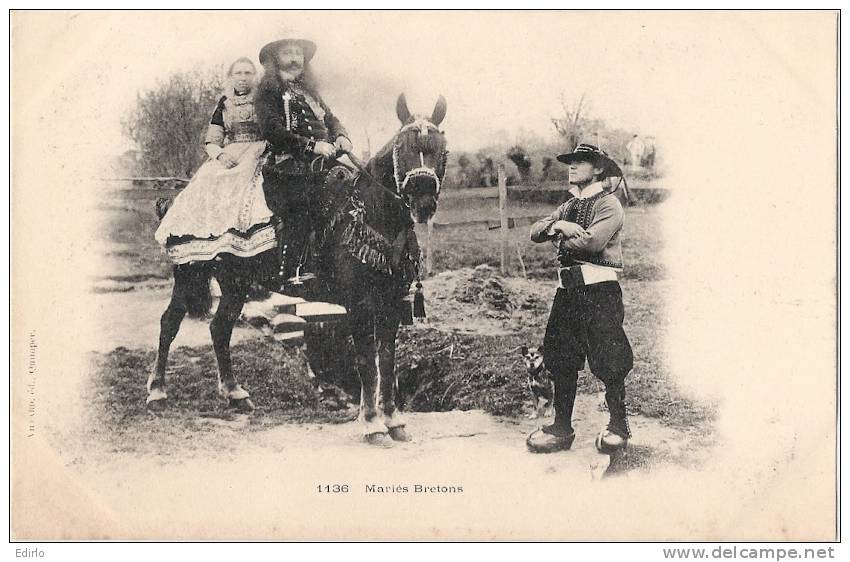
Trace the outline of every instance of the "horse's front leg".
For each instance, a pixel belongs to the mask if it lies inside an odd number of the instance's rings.
[[[236,276],[225,273],[219,276],[219,282],[222,293],[218,308],[210,326],[211,335],[219,369],[219,394],[227,400],[228,406],[243,412],[250,412],[254,410],[254,406],[249,397],[248,393],[238,382],[232,370],[230,343],[233,329],[241,312],[246,298],[247,283]]]
[[[380,386],[381,398],[385,424],[392,439],[398,441],[410,441],[411,439],[405,428],[406,423],[398,407],[398,380],[395,368],[396,340],[400,323],[400,303],[387,303],[378,316],[379,320],[376,330]]]
[[[359,419],[363,424],[364,438],[369,443],[382,446],[390,446],[391,442],[387,437],[387,428],[384,424],[377,407],[379,377],[374,322],[368,313],[358,313],[350,308],[352,333],[356,358],[357,371],[361,381],[361,395]]]

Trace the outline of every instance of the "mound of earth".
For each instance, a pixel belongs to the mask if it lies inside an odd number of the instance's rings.
[[[480,265],[474,268],[466,268],[441,273],[423,282],[429,321],[438,330],[485,335],[508,335],[524,327],[539,324],[541,314],[545,317],[554,291],[549,289],[548,283],[517,278],[503,277],[488,265]]]

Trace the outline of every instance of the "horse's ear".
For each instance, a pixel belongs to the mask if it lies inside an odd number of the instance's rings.
[[[431,118],[431,122],[438,127],[445,117],[447,110],[447,104],[446,100],[444,96],[440,95],[436,104],[433,112]]]
[[[406,124],[410,118],[411,114],[408,108],[405,95],[401,93],[398,98],[396,108],[397,115],[399,119],[402,124]]]

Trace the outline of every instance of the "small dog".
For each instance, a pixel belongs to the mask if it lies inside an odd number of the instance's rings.
[[[526,365],[528,378],[528,386],[534,398],[534,411],[528,415],[528,419],[536,419],[543,416],[548,417],[553,416],[554,383],[550,374],[543,364],[543,352],[542,347],[533,347],[521,346],[521,353]]]

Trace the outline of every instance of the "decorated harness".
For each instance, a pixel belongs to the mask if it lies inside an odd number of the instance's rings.
[[[362,176],[355,173],[346,166],[339,164],[329,170],[323,187],[326,193],[337,193],[342,189],[348,188],[349,193],[345,201],[332,212],[320,236],[319,247],[324,248],[328,246],[335,231],[342,223],[348,222],[335,240],[352,256],[375,271],[390,276],[397,277],[407,286],[420,275],[421,253],[413,228],[405,228],[392,240],[365,222],[365,208],[357,185]]]

